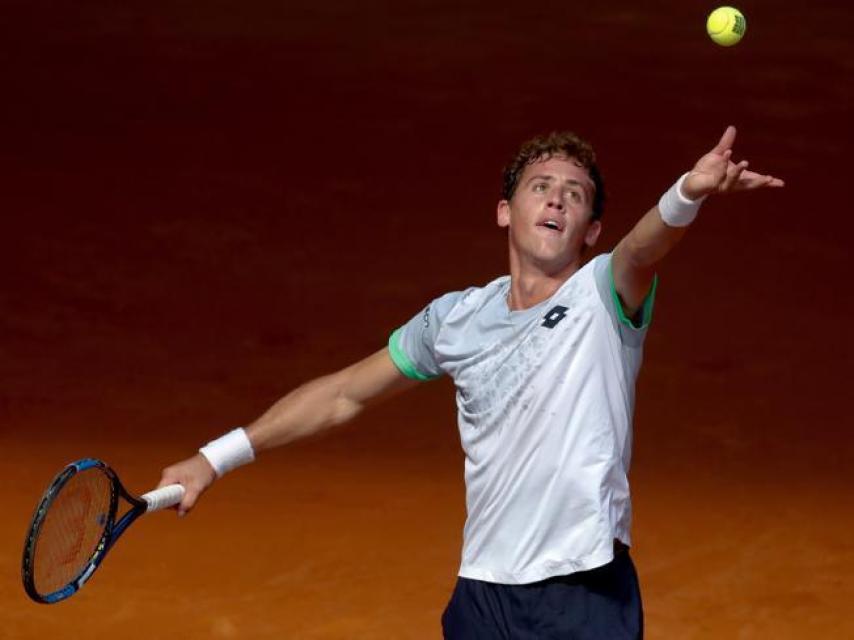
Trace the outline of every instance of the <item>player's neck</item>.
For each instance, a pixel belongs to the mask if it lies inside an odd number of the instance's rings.
[[[558,271],[551,273],[535,266],[511,259],[511,276],[510,287],[507,298],[508,307],[514,311],[528,309],[551,297],[581,266],[580,256],[578,261],[574,261]]]

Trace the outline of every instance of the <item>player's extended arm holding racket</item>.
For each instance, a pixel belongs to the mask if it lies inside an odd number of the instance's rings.
[[[165,469],[159,485],[182,484],[186,491],[178,509],[179,515],[184,515],[193,508],[199,497],[216,479],[232,469],[250,461],[260,452],[277,447],[351,420],[368,404],[414,385],[418,382],[404,376],[393,362],[387,348],[379,351],[356,363],[337,372],[311,380],[287,394],[247,428],[235,430],[202,448],[198,454]]]
[[[686,173],[634,227],[614,249],[612,261],[615,287],[621,298],[627,315],[632,316],[641,306],[652,284],[657,263],[679,242],[696,215],[703,200],[709,195],[751,190],[766,187],[781,187],[785,184],[778,178],[747,170],[748,162],[744,160],[734,163],[731,158],[736,134],[735,127],[729,126],[713,149],[700,158],[690,172]]]

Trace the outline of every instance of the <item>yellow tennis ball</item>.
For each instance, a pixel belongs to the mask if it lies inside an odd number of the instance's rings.
[[[707,22],[707,31],[712,40],[716,43],[722,46],[731,46],[737,44],[742,38],[746,31],[747,25],[745,17],[738,9],[727,6],[716,8],[708,17]]]

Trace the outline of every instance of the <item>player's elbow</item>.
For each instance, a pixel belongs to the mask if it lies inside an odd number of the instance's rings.
[[[363,405],[344,396],[336,398],[333,408],[332,417],[332,422],[336,425],[345,423],[356,417],[363,409]]]
[[[331,425],[340,425],[354,418],[363,408],[363,404],[354,398],[348,391],[350,387],[349,378],[353,373],[349,370],[344,370],[327,377],[328,391],[328,403],[329,421]]]

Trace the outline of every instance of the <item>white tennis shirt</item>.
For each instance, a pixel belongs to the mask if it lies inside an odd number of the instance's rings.
[[[504,584],[522,584],[601,566],[613,560],[613,539],[630,544],[631,507],[627,474],[630,466],[635,382],[642,358],[642,345],[651,315],[655,283],[642,307],[639,329],[625,317],[614,288],[609,254],[599,255],[570,277],[551,298],[527,310],[511,311],[506,303],[511,278],[505,275],[484,286],[442,295],[390,336],[391,358],[405,375],[424,380],[446,373],[455,381],[460,439],[464,451],[467,514],[459,576]]]

